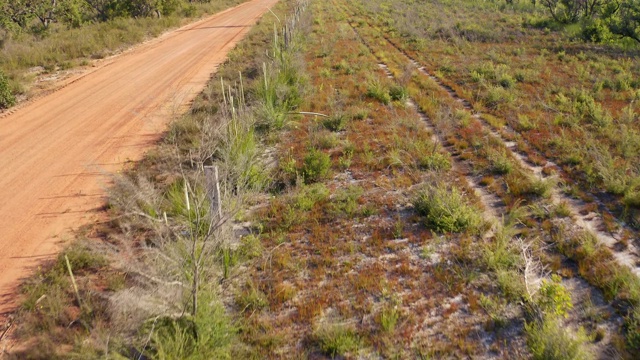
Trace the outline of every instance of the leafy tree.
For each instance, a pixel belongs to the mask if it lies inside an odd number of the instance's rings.
[[[572,23],[577,22],[580,17],[582,0],[541,0],[542,5],[548,9],[550,13],[554,20],[561,23]]]
[[[612,33],[621,37],[628,37],[640,43],[640,0],[626,0],[622,1],[612,1],[605,7],[604,14],[611,33]]]
[[[58,20],[63,23],[71,27],[77,28],[81,26],[85,19],[88,15],[89,9],[85,1],[83,0],[65,0],[59,5],[58,12]]]
[[[6,19],[22,28],[26,28],[31,20],[34,18],[33,13],[26,0],[6,0],[3,5],[1,11],[4,15]]]
[[[51,23],[56,21],[58,4],[58,0],[32,0],[26,4],[28,9],[34,16],[38,18],[44,29],[48,28]]]

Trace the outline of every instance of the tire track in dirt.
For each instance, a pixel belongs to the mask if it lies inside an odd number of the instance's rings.
[[[3,201],[0,207],[0,327],[16,303],[16,289],[21,279],[29,275],[45,260],[53,258],[66,238],[72,237],[70,230],[101,219],[105,193],[112,173],[120,170],[132,160],[137,160],[160,138],[170,120],[187,109],[188,105],[208,82],[212,73],[226,58],[227,53],[278,0],[253,0],[165,34],[106,60],[82,74],[63,81],[56,89],[48,91],[0,115],[0,197]]]
[[[420,110],[416,102],[411,97],[407,97],[407,106],[413,109],[421,120],[426,128],[432,135],[431,140],[436,143],[441,145],[449,154],[453,161],[452,166],[455,171],[461,174],[464,181],[467,187],[473,190],[483,207],[485,220],[495,226],[500,222],[506,211],[503,201],[494,194],[487,192],[479,183],[479,179],[473,176],[469,170],[470,168],[460,157],[455,154],[454,149],[443,145],[447,143],[444,137],[426,114]],[[378,62],[378,66],[382,69],[387,77],[391,79],[396,79],[388,67],[375,53],[371,47],[362,37],[354,26],[347,20],[350,27],[361,43],[366,46],[370,53],[375,56]],[[490,231],[485,234],[485,238],[491,237],[494,233]]]
[[[606,228],[601,216],[593,211],[585,214],[580,210],[585,204],[581,201],[563,194],[555,185],[552,191],[551,200],[554,205],[564,203],[568,205],[574,223],[578,230],[588,231],[596,235],[599,241],[610,249],[618,262],[630,268],[636,275],[640,275],[640,253],[634,244],[629,243],[625,249],[617,249],[616,245],[619,241],[614,235],[601,229]],[[518,163],[522,167],[528,171],[539,180],[547,180],[554,176],[544,176],[543,167],[552,167],[558,172],[562,172],[561,167],[545,157],[546,166],[535,165],[523,154],[517,151],[517,143],[506,139],[482,117],[482,113],[475,110],[469,101],[459,96],[454,90],[432,74],[414,59],[396,47],[389,39],[386,40],[402,53],[421,73],[435,82],[443,89],[448,92],[451,97],[462,104],[467,111],[471,112],[473,117],[481,121],[484,128],[494,139],[500,141]],[[600,207],[605,207],[602,203],[596,200]]]
[[[453,169],[462,175],[467,186],[473,190],[483,206],[485,219],[493,224],[492,228],[487,231],[483,236],[486,241],[495,235],[496,226],[500,226],[508,212],[503,202],[496,194],[488,192],[471,173],[464,170],[470,168],[466,161],[455,155],[453,146],[444,147],[454,161],[452,165]],[[416,61],[403,52],[412,65],[435,82],[455,100],[463,105],[465,110],[471,112],[472,116],[481,122],[485,131],[504,144],[506,149],[512,153],[522,167],[530,171],[540,179],[547,179],[542,172],[542,166],[537,167],[529,163],[523,155],[514,150],[517,144],[508,142],[482,119],[480,113],[475,111],[469,101],[457,95],[455,91],[430,73]],[[599,325],[609,328],[612,334],[618,330],[611,330],[623,321],[612,306],[604,299],[599,291],[592,295],[595,287],[582,278],[563,278],[562,282],[572,293],[573,304],[577,307],[594,306],[592,296],[596,297],[595,302],[601,311],[606,311],[611,317],[611,322]],[[432,136],[433,141],[442,144],[447,143],[427,114],[422,111],[413,99],[409,96],[407,103],[418,115]],[[524,269],[525,283],[538,288],[544,280],[548,280],[549,272],[542,266],[529,269],[528,266]],[[376,54],[370,45],[359,33],[352,23],[347,21],[350,27],[363,45],[376,57],[379,66],[390,79],[397,80],[389,68]],[[571,314],[564,321],[567,331],[575,336],[581,331],[581,316],[579,311]],[[608,244],[601,238],[602,234],[589,223],[582,223],[579,217],[573,217],[574,224],[582,229],[592,231],[602,243]],[[603,346],[612,340],[608,337],[607,341],[602,341],[596,344],[591,344],[590,350],[601,357],[609,355],[607,346]],[[523,239],[519,239],[524,257],[529,259],[524,262],[536,261],[530,249],[530,245]],[[556,205],[565,200],[563,195],[554,187],[553,194],[551,200]],[[569,202],[572,212],[579,215],[578,206]],[[614,253],[619,263],[628,266],[627,259],[621,259]]]
[[[640,277],[640,252],[636,245],[631,243],[621,249],[617,246],[620,240],[615,237],[621,234],[622,230],[615,234],[601,230],[606,228],[601,216],[594,212],[585,213],[579,209],[585,207],[583,202],[563,194],[555,185],[552,190],[551,201],[554,205],[565,203],[570,211],[570,215],[576,231],[587,231],[593,233],[602,244],[609,248],[618,263],[627,267],[636,275]],[[539,180],[546,180],[552,177],[543,175],[543,167],[535,165],[523,154],[517,151],[517,143],[506,139],[490,124],[482,117],[482,113],[475,110],[470,102],[459,95],[456,91],[430,72],[416,60],[395,44],[385,36],[382,36],[387,42],[407,59],[409,63],[416,67],[420,73],[434,82],[443,90],[447,92],[452,99],[461,104],[465,110],[471,113],[473,117],[480,121],[484,129],[496,140],[501,142],[505,148],[519,164],[523,168]],[[544,156],[546,163],[545,167],[552,167],[558,172],[563,172],[562,168]],[[598,207],[603,208],[604,204],[596,199]],[[372,50],[358,34],[363,43]],[[621,224],[621,228],[626,228],[625,224]],[[358,31],[350,24],[353,30]],[[510,132],[514,130],[509,128]]]

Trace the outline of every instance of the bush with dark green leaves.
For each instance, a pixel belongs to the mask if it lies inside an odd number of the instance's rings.
[[[478,209],[467,203],[465,199],[466,196],[458,189],[454,187],[449,188],[443,184],[436,184],[427,186],[420,191],[414,202],[417,213],[425,217],[425,225],[430,228],[438,232],[457,232],[472,231],[478,228],[482,222],[482,218]]]
[[[308,154],[304,158],[304,162],[302,170],[302,174],[305,182],[310,183],[318,181],[323,179],[327,177],[329,173],[331,163],[330,156],[316,149],[311,149]]]
[[[15,105],[15,96],[12,94],[7,77],[0,71],[0,109],[8,108]]]

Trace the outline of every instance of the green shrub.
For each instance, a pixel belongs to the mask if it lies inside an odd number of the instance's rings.
[[[517,171],[513,171],[505,177],[509,192],[516,196],[536,196],[544,198],[551,196],[553,188],[555,185],[557,180],[553,178],[541,179],[534,176]]]
[[[344,115],[334,115],[324,120],[322,124],[327,129],[331,131],[341,131],[345,129],[347,122],[347,117]]]
[[[451,169],[451,164],[449,156],[445,154],[435,152],[431,154],[420,158],[418,164],[420,168],[428,170],[439,171],[445,171]]]
[[[519,301],[524,298],[526,292],[526,288],[522,277],[517,271],[513,270],[499,270],[497,273],[497,284],[505,298],[511,301]]]
[[[475,230],[480,225],[482,220],[478,210],[465,202],[465,195],[455,187],[449,188],[441,184],[428,186],[419,192],[414,202],[415,207],[419,215],[425,216],[425,223],[427,227],[439,232],[460,232],[468,230]]]
[[[310,137],[311,146],[312,146],[318,149],[323,149],[327,150],[338,146],[339,142],[339,138],[333,133],[326,131],[320,131],[322,132],[311,134]]]
[[[640,188],[638,188],[628,189],[624,196],[624,204],[629,207],[631,207],[640,208]]]
[[[314,339],[324,354],[333,358],[339,355],[345,355],[349,352],[356,351],[360,346],[360,340],[354,330],[344,325],[323,325],[314,332]]]
[[[66,270],[66,263],[65,256],[67,257],[73,271],[88,270],[90,269],[95,270],[108,264],[108,260],[104,256],[89,248],[89,246],[81,243],[76,243],[68,248],[58,259],[57,264],[59,270],[65,272]]]
[[[630,349],[640,350],[640,308],[637,304],[625,318],[624,325],[625,335],[628,347],[632,348]]]
[[[371,98],[375,99],[386,105],[388,105],[391,101],[391,97],[386,87],[380,81],[374,80],[369,83],[367,87],[367,91],[366,95]]]
[[[177,318],[163,317],[149,320],[140,331],[144,334],[152,334],[150,348],[145,352],[146,358],[165,359],[187,359],[194,360],[217,359],[226,359],[231,358],[231,347],[235,338],[236,331],[227,315],[223,306],[218,301],[212,301],[214,296],[209,292],[203,294],[203,300],[199,306],[198,316],[194,317],[185,316]]]
[[[328,176],[331,164],[331,160],[329,155],[322,152],[316,149],[312,149],[304,158],[304,163],[301,172],[306,183],[310,183],[318,181],[323,179]]]
[[[512,226],[505,225],[497,227],[491,242],[487,243],[483,250],[483,259],[487,267],[495,271],[498,275],[498,282],[500,283],[501,272],[505,273],[517,268],[521,259],[520,249],[514,245],[514,240],[515,232]],[[513,219],[519,217],[516,210],[509,214],[507,221],[513,221]],[[503,292],[507,293],[504,287]],[[515,294],[517,292],[511,292]]]
[[[357,214],[359,207],[358,201],[364,193],[364,189],[360,186],[352,185],[338,191],[332,201],[329,210],[334,216],[339,216],[352,217]]]
[[[394,86],[390,88],[389,93],[391,100],[396,101],[403,101],[407,99],[408,97],[408,93],[405,87],[401,86]]]
[[[517,125],[517,129],[521,131],[526,131],[534,129],[536,126],[530,119],[527,115],[518,114]]]
[[[553,274],[551,281],[544,279],[536,296],[536,302],[541,309],[546,314],[554,314],[552,315],[567,317],[567,312],[573,308],[569,291],[561,284],[561,278],[557,275]]]
[[[498,81],[499,85],[506,89],[508,89],[512,88],[515,84],[516,80],[514,78],[507,74],[503,74],[499,79]]]
[[[493,86],[488,89],[486,94],[483,99],[485,104],[488,108],[495,109],[501,105],[513,102],[515,97],[511,91],[512,90],[508,90],[501,86]]]
[[[294,200],[294,206],[298,209],[302,210],[307,211],[312,209],[316,203],[327,200],[329,196],[329,191],[324,184],[316,183],[317,184],[307,185],[302,187],[299,192],[296,196]]]
[[[252,281],[249,281],[241,292],[237,294],[236,299],[235,298],[236,303],[242,311],[250,311],[259,310],[269,305],[266,295],[256,287]]]
[[[574,112],[584,118],[590,123],[598,127],[605,128],[611,124],[612,118],[609,112],[603,108],[601,104],[595,101],[593,97],[585,91],[580,91],[577,95],[573,107]]]
[[[513,168],[511,161],[506,152],[502,151],[502,152],[495,151],[489,155],[489,159],[491,163],[491,171],[496,174],[507,174],[511,172]]]
[[[585,41],[597,43],[601,43],[609,41],[612,39],[612,35],[608,27],[604,21],[600,19],[596,18],[594,19],[588,19],[583,22],[582,27],[580,34],[581,38]]]
[[[15,105],[15,96],[12,94],[7,77],[0,71],[0,109],[8,108]]]
[[[545,316],[541,322],[536,322],[525,324],[525,331],[527,335],[527,344],[535,360],[575,360],[592,359],[593,355],[584,348],[588,340],[583,331],[573,336],[566,331],[560,322],[554,316]]]

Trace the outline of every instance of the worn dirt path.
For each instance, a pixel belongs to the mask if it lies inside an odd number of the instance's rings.
[[[171,32],[107,61],[63,86],[57,91],[29,103],[0,118],[0,331],[7,320],[7,315],[15,306],[15,293],[21,279],[31,274],[43,260],[56,255],[61,242],[70,237],[70,230],[96,219],[104,202],[105,187],[110,174],[122,168],[127,161],[140,159],[143,153],[158,140],[169,120],[201,91],[218,65],[224,61],[229,50],[247,33],[250,28],[277,0],[253,0],[213,16]]]

